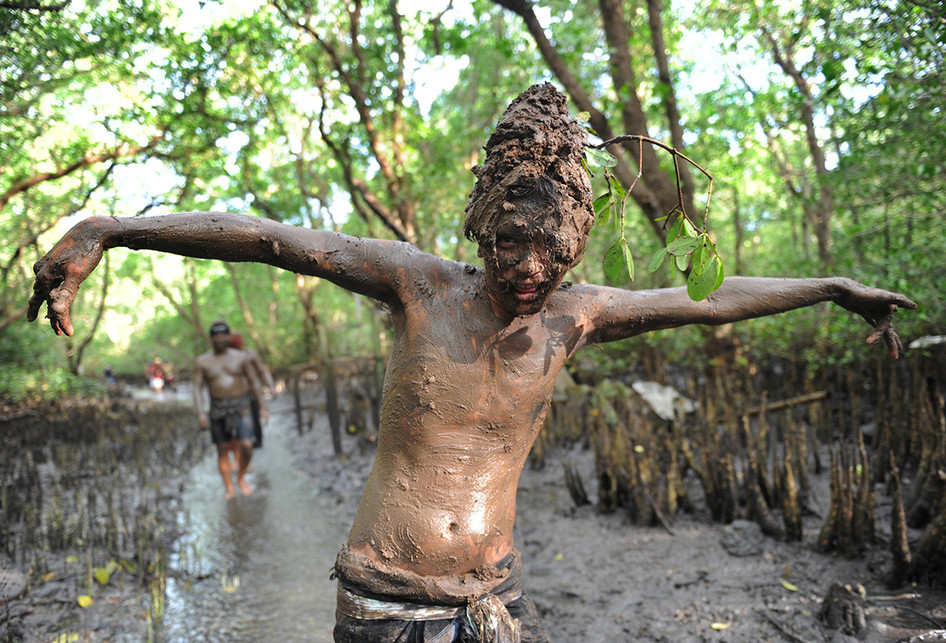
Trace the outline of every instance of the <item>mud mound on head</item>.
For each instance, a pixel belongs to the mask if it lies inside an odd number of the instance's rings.
[[[583,255],[586,237],[594,222],[590,181],[580,162],[588,135],[585,129],[569,116],[565,96],[548,82],[530,87],[512,101],[485,145],[486,156],[484,164],[473,168],[477,181],[470,195],[464,233],[470,239],[486,247],[492,247],[498,218],[510,208],[504,207],[507,197],[507,182],[511,175],[534,179],[544,177],[556,182],[558,205],[556,215],[561,234],[567,239],[571,247],[567,254],[572,266],[578,263]]]

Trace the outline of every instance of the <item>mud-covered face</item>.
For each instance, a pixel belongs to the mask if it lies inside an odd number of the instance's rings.
[[[583,255],[587,236],[594,222],[590,181],[581,161],[588,132],[569,116],[565,96],[550,84],[544,83],[529,88],[512,101],[484,147],[486,154],[484,163],[472,169],[477,178],[466,209],[464,235],[479,244],[481,257],[494,256],[496,232],[502,220],[511,213],[531,213],[535,219],[531,226],[544,231],[550,256],[549,267],[555,266],[560,256],[567,257],[568,268],[576,265]],[[530,198],[533,203],[521,202]]]
[[[533,315],[542,309],[571,266],[571,255],[574,242],[562,229],[554,195],[534,182],[509,185],[509,196],[504,203],[503,212],[496,217],[493,234],[479,246],[479,254],[484,260],[484,269],[489,296],[495,305],[513,316]]]

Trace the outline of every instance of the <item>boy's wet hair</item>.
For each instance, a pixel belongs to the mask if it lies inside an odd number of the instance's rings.
[[[551,195],[555,207],[545,211],[554,218],[563,247],[554,249],[557,256],[564,258],[570,267],[576,265],[583,255],[587,236],[594,222],[590,181],[581,163],[588,132],[568,115],[566,96],[549,83],[542,83],[523,91],[509,106],[485,145],[485,163],[472,168],[477,178],[466,209],[465,236],[486,249],[494,247],[496,227],[501,217],[510,210],[509,202],[520,185],[535,185],[547,193],[532,195],[541,198]]]

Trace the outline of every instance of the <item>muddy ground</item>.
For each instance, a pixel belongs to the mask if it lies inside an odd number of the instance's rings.
[[[588,643],[623,641],[855,641],[837,629],[829,629],[817,616],[833,583],[863,587],[867,632],[861,641],[946,641],[946,595],[912,588],[891,591],[880,582],[890,557],[879,543],[861,559],[851,561],[815,553],[811,547],[823,520],[812,514],[805,519],[805,543],[787,543],[763,536],[754,523],[713,524],[701,510],[676,516],[669,528],[633,526],[623,514],[601,515],[594,506],[575,507],[564,483],[564,462],[580,473],[590,498],[595,497],[593,452],[580,444],[548,454],[544,469],[526,468],[521,477],[515,540],[523,555],[524,589],[535,601],[554,642]],[[0,641],[54,641],[65,623],[85,641],[147,641],[149,588],[136,587],[134,583],[110,584],[107,595],[99,595],[93,609],[76,609],[77,584],[74,576],[35,585],[28,597],[0,604],[0,627],[12,616],[29,626],[26,638],[15,637],[24,628],[0,628]],[[370,445],[361,449],[353,437],[343,436],[344,460],[336,457],[325,424],[298,437],[294,466],[305,472],[322,495],[334,500],[338,520],[351,524],[374,456]],[[178,480],[166,480],[159,506],[171,516],[182,488]],[[827,511],[828,481],[815,478],[812,508],[823,515]],[[877,531],[884,537],[890,511],[878,489]],[[274,422],[293,423],[292,413],[276,415]],[[701,497],[696,486],[692,498]]]
[[[722,641],[734,643],[776,641],[858,641],[823,624],[817,616],[833,583],[863,587],[866,628],[860,641],[946,641],[946,594],[911,590],[888,590],[880,580],[891,558],[879,543],[865,557],[853,561],[820,554],[811,549],[823,521],[812,514],[805,519],[805,543],[786,543],[763,535],[756,524],[740,520],[730,525],[713,524],[704,513],[678,515],[670,527],[635,527],[623,514],[601,515],[593,505],[575,507],[564,482],[564,462],[579,471],[590,498],[595,495],[593,450],[577,445],[551,453],[543,470],[526,467],[520,479],[515,540],[523,555],[524,590],[534,599],[553,641],[577,643]],[[373,454],[370,448],[361,453],[354,441],[343,442],[348,458],[342,463],[332,454],[327,437],[312,431],[301,438],[297,465],[308,473],[324,492],[336,496],[341,520],[353,520]],[[812,481],[819,494],[811,508],[827,513],[830,485],[826,475]],[[883,536],[890,512],[878,492],[878,533]]]

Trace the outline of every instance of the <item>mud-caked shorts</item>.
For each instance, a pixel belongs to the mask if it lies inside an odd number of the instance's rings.
[[[247,394],[239,397],[224,399],[211,399],[210,420],[210,430],[213,443],[217,445],[233,441],[252,441],[254,437],[254,425],[251,407],[252,395]]]

